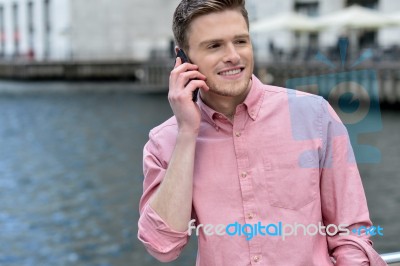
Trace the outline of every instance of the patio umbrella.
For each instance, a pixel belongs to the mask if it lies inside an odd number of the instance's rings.
[[[392,14],[388,14],[388,17],[391,18],[396,26],[399,26],[400,24],[400,12],[399,12]]]
[[[316,21],[321,27],[326,28],[336,28],[359,29],[371,29],[371,30],[380,28],[392,25],[395,23],[393,19],[386,15],[382,14],[377,11],[359,6],[358,5],[354,5],[337,12],[320,17]]]
[[[269,18],[254,22],[250,26],[250,31],[253,33],[260,33],[272,31],[277,30],[287,30],[307,32],[318,31],[319,29],[312,19],[311,19],[306,16],[296,13],[291,12],[289,13],[285,13]]]

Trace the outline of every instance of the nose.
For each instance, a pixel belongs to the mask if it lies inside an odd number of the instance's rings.
[[[235,65],[239,63],[240,61],[240,56],[234,44],[230,44],[226,46],[224,59],[224,63],[230,63]]]

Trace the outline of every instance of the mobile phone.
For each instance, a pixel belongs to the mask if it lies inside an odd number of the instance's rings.
[[[190,61],[185,53],[182,49],[179,49],[177,53],[177,57],[180,57],[183,64],[184,63],[186,63],[184,62],[190,63]],[[192,93],[192,98],[193,102],[196,102],[197,100],[199,88],[195,88],[197,89]]]

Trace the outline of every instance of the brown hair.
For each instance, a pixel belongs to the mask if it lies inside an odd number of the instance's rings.
[[[202,15],[208,14],[214,12],[221,12],[227,10],[238,9],[242,14],[245,19],[248,29],[249,27],[248,11],[245,8],[245,0],[182,0],[176,9],[174,14],[173,21],[173,31],[176,45],[187,51],[189,47],[188,40],[188,32],[191,22],[196,18]]]

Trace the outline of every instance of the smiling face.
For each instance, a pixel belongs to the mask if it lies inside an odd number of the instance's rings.
[[[239,10],[227,10],[220,12],[216,12],[200,16],[194,19],[190,26],[188,34],[188,42],[189,46],[188,55],[191,61],[199,67],[199,71],[207,77],[207,84],[210,88],[210,92],[221,96],[240,97],[247,95],[249,89],[249,84],[253,70],[253,52],[248,29],[245,19]]]

